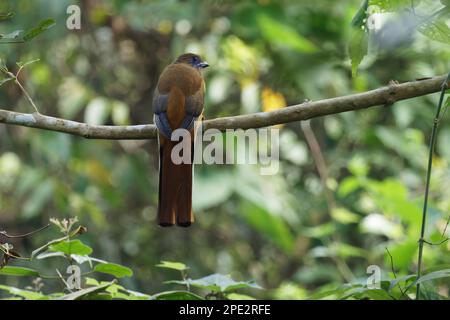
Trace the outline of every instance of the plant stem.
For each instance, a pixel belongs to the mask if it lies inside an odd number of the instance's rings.
[[[441,93],[435,118],[434,118],[431,136],[429,147],[429,152],[426,181],[423,210],[422,215],[422,220],[421,231],[419,241],[418,263],[417,272],[417,281],[421,276],[422,266],[423,250],[425,241],[424,238],[426,223],[426,219],[428,204],[428,200],[430,183],[432,167],[432,162],[436,140],[437,129],[439,124],[440,118],[440,114],[447,84],[450,78],[450,72],[446,79],[443,83],[441,89]],[[420,298],[420,283],[418,283],[416,289],[416,299],[419,300]]]

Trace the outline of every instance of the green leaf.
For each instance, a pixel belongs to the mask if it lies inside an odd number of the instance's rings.
[[[402,282],[406,282],[417,277],[417,275],[410,275],[412,274],[404,276],[403,276],[390,281],[389,290],[389,291],[393,289],[394,287],[398,285]]]
[[[52,27],[57,23],[54,19],[47,19],[40,22],[37,27],[35,27],[25,32],[23,39],[24,41],[28,41],[34,38],[45,31]]]
[[[0,275],[17,276],[39,276],[39,272],[35,270],[29,268],[10,266],[6,266],[0,269]]]
[[[204,300],[202,297],[191,292],[183,291],[168,291],[160,293],[159,293],[153,296],[152,295],[152,299],[159,300]]]
[[[102,264],[97,264],[94,269],[94,271],[109,274],[114,276],[118,278],[126,277],[130,277],[133,275],[133,271],[129,268],[118,264],[110,263],[100,263]]]
[[[418,28],[419,32],[420,32],[427,37],[433,40],[441,42],[446,44],[450,44],[450,28],[447,24],[443,19],[439,20],[436,20],[424,23]]]
[[[246,281],[235,281],[228,276],[220,274],[213,274],[199,279],[194,280],[190,279],[179,281],[175,280],[171,281],[167,281],[167,283],[174,283],[183,285],[187,285],[204,289],[215,292],[223,292],[232,291],[238,289],[246,288],[250,288],[263,289],[252,281],[244,282]]]
[[[257,21],[263,36],[270,43],[294,49],[300,52],[307,53],[311,53],[317,51],[317,47],[310,41],[304,37],[299,34],[296,30],[287,24],[279,21],[264,13],[260,13],[257,17]]]
[[[352,290],[358,289],[358,290],[362,288],[362,285],[358,284],[345,284],[334,289],[321,291],[315,293],[308,298],[308,300],[318,300],[326,298],[333,299],[338,299],[344,295],[345,294]]]
[[[171,269],[181,271],[185,271],[189,269],[185,264],[179,262],[161,261],[161,263],[156,265],[156,267],[163,268]]]
[[[425,275],[424,275],[415,281],[415,285],[416,284],[433,280],[450,277],[450,269],[443,269],[445,270],[441,270],[429,273]]]
[[[64,241],[50,246],[49,248],[51,251],[58,252],[62,252],[69,255],[72,254],[76,254],[82,256],[91,254],[93,250],[88,246],[83,243],[79,240],[72,240],[68,241]]]
[[[369,6],[376,6],[381,10],[383,10],[383,12],[393,12],[398,11],[402,8],[403,8],[411,6],[411,0],[369,0]]]
[[[252,297],[247,295],[235,293],[231,293],[226,296],[228,300],[254,300],[256,299]]]
[[[13,295],[22,297],[23,298],[29,300],[47,300],[50,298],[40,293],[26,290],[24,290],[13,287],[2,285],[0,285],[0,290],[3,290],[8,292]]]
[[[351,22],[351,26],[360,28],[359,27],[363,26],[367,17],[368,0],[364,0],[361,6],[353,18]]]
[[[39,260],[50,258],[57,257],[61,257],[65,258],[65,254],[61,252],[45,252],[40,254],[35,258]]]
[[[361,294],[364,296],[369,298],[373,300],[393,300],[393,296],[392,298],[385,290],[381,289],[367,289]]]
[[[82,298],[90,294],[96,293],[100,291],[102,291],[115,283],[115,279],[114,281],[103,284],[96,286],[80,290],[63,296],[58,299],[59,300],[77,300]]]
[[[368,50],[368,37],[365,31],[359,28],[353,28],[350,38],[348,52],[349,50],[349,54],[351,61],[352,75],[354,78],[357,74],[358,67],[366,54],[367,54]]]

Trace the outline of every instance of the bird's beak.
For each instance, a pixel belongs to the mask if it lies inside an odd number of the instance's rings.
[[[209,64],[205,61],[200,62],[198,65],[200,68],[205,68],[209,66]]]

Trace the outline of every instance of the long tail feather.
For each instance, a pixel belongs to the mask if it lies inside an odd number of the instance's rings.
[[[176,224],[183,227],[188,227],[194,222],[194,218],[192,210],[192,164],[174,164],[171,159],[172,150],[176,143],[171,141],[160,141],[160,147],[159,190],[158,221],[159,225],[165,227]]]

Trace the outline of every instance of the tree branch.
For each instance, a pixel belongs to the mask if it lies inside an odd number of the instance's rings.
[[[440,91],[446,75],[398,84],[392,82],[390,85],[362,93],[327,99],[299,104],[268,112],[261,112],[252,114],[212,119],[203,122],[204,129],[216,128],[222,131],[229,129],[239,129],[258,128],[298,121],[349,111],[359,110],[375,106],[390,105],[397,101],[409,99]],[[156,138],[157,134],[156,126],[152,124],[145,125],[119,126],[90,125],[83,123],[42,115],[37,113],[27,114],[4,110],[0,110],[0,123],[10,124],[66,133],[92,139],[110,139],[114,140],[127,139],[147,139]]]

